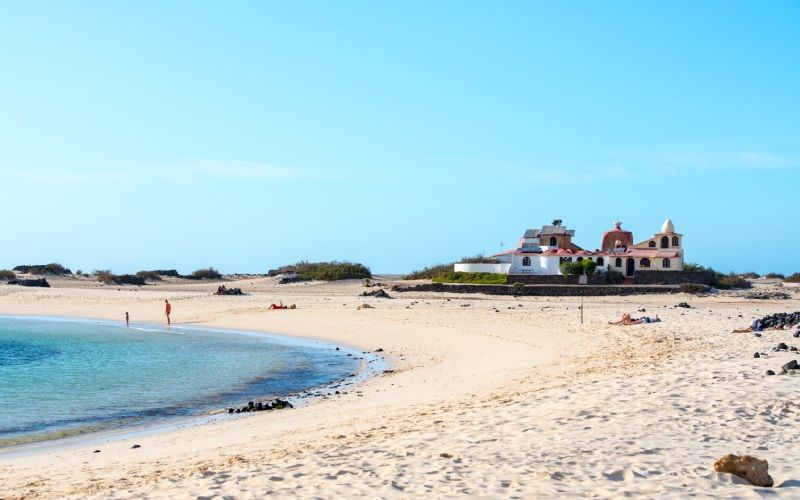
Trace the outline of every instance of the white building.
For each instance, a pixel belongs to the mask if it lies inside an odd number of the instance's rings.
[[[682,235],[676,232],[672,221],[668,219],[663,224],[660,231],[650,238],[634,245],[632,233],[621,229],[621,223],[615,222],[614,227],[603,234],[600,248],[590,251],[585,250],[571,242],[575,232],[562,226],[544,226],[540,229],[528,229],[519,241],[517,248],[491,256],[496,263],[470,264],[455,264],[455,272],[483,272],[509,274],[523,274],[556,275],[560,274],[560,264],[565,261],[573,262],[587,259],[595,261],[599,270],[613,270],[632,277],[635,270],[683,271],[683,262]]]

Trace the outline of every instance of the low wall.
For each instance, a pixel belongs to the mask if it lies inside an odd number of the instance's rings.
[[[534,285],[579,285],[580,276],[548,275],[515,274],[507,276],[507,284],[520,283]],[[587,284],[594,285],[608,285],[606,276],[602,275],[594,275],[592,276],[587,276]]]
[[[492,285],[446,284],[433,283],[411,286],[395,286],[391,289],[396,292],[438,292],[462,294],[480,293],[490,295],[529,296],[622,296],[646,294],[670,294],[679,292],[679,287],[675,286],[618,286],[614,285],[596,286],[531,285],[527,286]]]
[[[705,271],[700,272],[688,271],[668,271],[646,270],[635,270],[633,278],[634,284],[641,285],[654,285],[658,284],[665,285],[677,285],[685,283],[690,283],[708,285],[713,285],[715,278],[714,273]]]
[[[507,274],[510,269],[511,265],[510,263],[458,263],[454,265],[454,272],[476,273],[484,273]]]

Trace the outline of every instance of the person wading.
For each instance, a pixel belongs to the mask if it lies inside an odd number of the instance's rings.
[[[167,301],[169,300],[165,300],[165,315],[167,319],[167,325],[171,325],[170,315],[171,313],[171,304]]]

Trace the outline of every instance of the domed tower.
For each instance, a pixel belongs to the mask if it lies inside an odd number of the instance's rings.
[[[676,233],[674,225],[671,219],[667,219],[662,225],[660,233],[655,234],[654,237],[656,241],[659,249],[682,249],[682,235],[677,233]]]
[[[615,220],[614,224],[614,228],[607,231],[603,234],[601,245],[602,252],[612,252],[617,247],[631,247],[633,244],[632,232],[621,229],[621,222]]]

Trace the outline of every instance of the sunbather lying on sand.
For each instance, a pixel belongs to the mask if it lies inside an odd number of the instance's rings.
[[[616,322],[609,322],[609,324],[616,325],[621,325],[625,326],[639,324],[654,323],[662,321],[657,317],[652,318],[647,316],[639,318],[632,318],[631,315],[626,313],[627,314],[623,314],[622,319]]]
[[[277,304],[272,303],[269,307],[268,309],[271,310],[295,309],[296,309],[296,305],[294,304],[289,305],[291,306],[286,306],[282,304],[282,301],[279,302],[281,303]]]
[[[733,332],[734,333],[759,332],[762,331],[762,325],[759,319],[755,319],[749,327],[742,329],[734,329]]]

